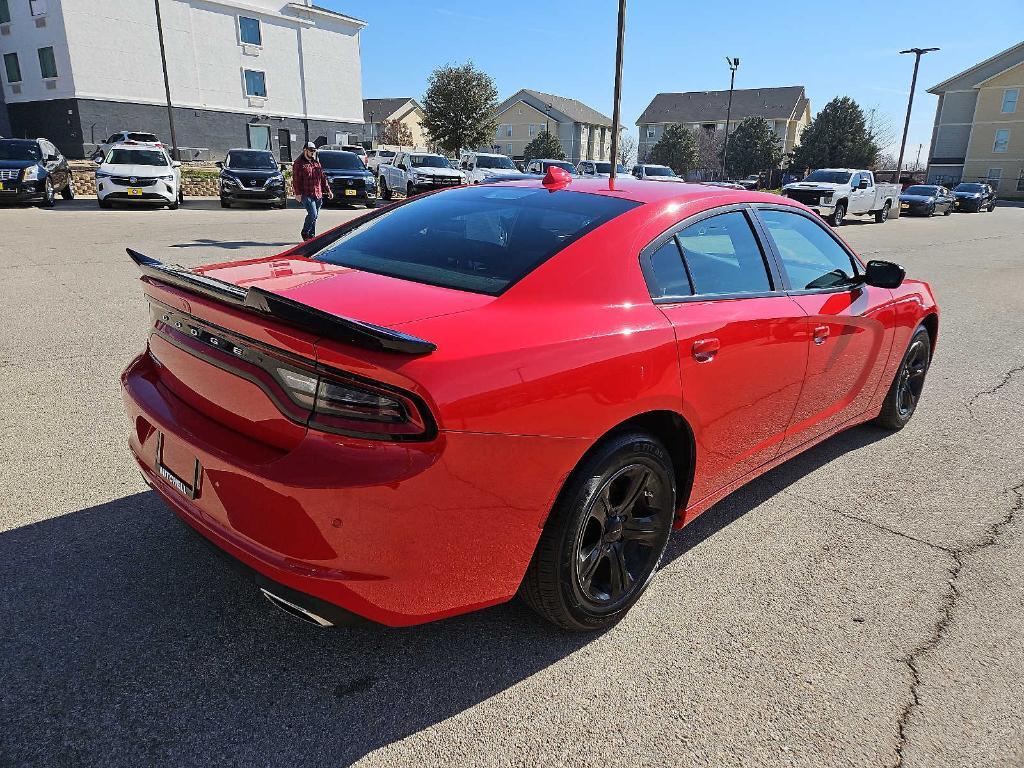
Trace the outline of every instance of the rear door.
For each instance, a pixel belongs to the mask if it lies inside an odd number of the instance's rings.
[[[798,400],[808,357],[807,317],[797,302],[786,294],[771,259],[756,235],[750,211],[743,205],[718,208],[682,223],[676,229],[662,235],[643,251],[642,262],[655,301],[674,327],[678,348],[684,406],[697,440],[698,463],[691,500],[695,502],[737,481],[778,454]]]
[[[817,217],[789,207],[757,206],[756,213],[781,268],[784,282],[790,296],[806,313],[807,332],[810,340],[806,380],[784,447],[784,451],[836,428],[861,415],[877,388],[892,342],[892,325],[894,314],[891,291],[866,285],[858,281],[863,269],[856,257]]]

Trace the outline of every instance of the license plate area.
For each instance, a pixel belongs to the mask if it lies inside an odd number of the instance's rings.
[[[144,191],[140,188],[128,188],[128,196],[142,196]]]
[[[357,190],[355,189],[345,189],[343,193],[347,196],[356,196],[357,194]]]
[[[0,182],[0,191],[6,191],[9,189],[14,189],[14,185],[10,183],[10,187],[8,182]]]
[[[172,487],[188,499],[194,500],[199,496],[202,468],[199,459],[188,455],[182,448],[168,448],[165,444],[163,433],[158,431],[156,449],[156,469],[159,476]],[[189,479],[184,479],[182,475]]]

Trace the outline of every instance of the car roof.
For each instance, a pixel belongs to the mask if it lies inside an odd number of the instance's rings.
[[[610,197],[623,198],[643,203],[660,203],[665,202],[682,204],[711,198],[721,205],[744,202],[768,202],[782,204],[790,204],[788,200],[772,194],[686,182],[653,184],[625,175],[612,180],[605,178],[574,177],[561,189]],[[515,178],[492,183],[487,186],[505,185],[531,188],[543,188],[542,181],[537,179],[521,180]]]
[[[1,141],[19,144],[38,144],[38,139],[29,139],[7,138],[0,138]]]
[[[250,148],[240,147],[232,148],[227,150],[228,153],[233,152],[254,152],[268,154],[274,154],[273,150],[263,150]]]

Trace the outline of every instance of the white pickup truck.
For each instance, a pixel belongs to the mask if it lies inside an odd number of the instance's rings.
[[[466,174],[468,183],[476,184],[487,180],[510,175],[516,175],[520,173],[518,169],[510,158],[504,155],[478,152],[467,152],[462,155],[461,165],[462,171]]]
[[[380,195],[384,200],[390,200],[395,192],[410,197],[419,192],[465,184],[465,175],[453,167],[449,160],[443,156],[429,153],[413,152],[398,152],[390,163],[381,163],[378,168]]]
[[[818,169],[809,174],[804,180],[786,185],[782,190],[782,195],[798,201],[814,210],[834,226],[840,226],[846,215],[873,215],[877,223],[884,223],[896,207],[901,190],[898,184],[875,183],[872,171],[859,169]]]

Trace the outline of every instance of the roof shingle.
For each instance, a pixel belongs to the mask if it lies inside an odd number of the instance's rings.
[[[729,90],[657,94],[637,120],[636,125],[655,123],[687,123],[721,121],[726,119],[728,108]],[[759,116],[768,119],[790,119],[806,99],[803,85],[783,87],[752,89],[734,89],[731,114],[733,119],[739,120],[751,116]]]
[[[601,113],[578,100],[529,89],[522,89],[503,102],[498,108],[499,114],[517,100],[522,99],[544,112],[547,105],[574,122],[611,127],[612,123],[611,119]]]

